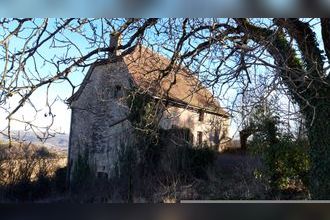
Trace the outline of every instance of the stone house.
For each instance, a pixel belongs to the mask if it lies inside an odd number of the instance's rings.
[[[221,108],[219,104],[212,95],[188,69],[181,67],[177,67],[170,71],[165,77],[161,77],[162,71],[170,62],[167,58],[142,46],[138,46],[132,53],[123,57],[119,56],[118,51],[110,55],[109,59],[96,62],[89,69],[82,84],[74,95],[67,100],[72,111],[68,163],[70,178],[79,155],[88,154],[88,162],[98,176],[109,177],[113,174],[116,164],[119,159],[119,153],[124,146],[134,145],[134,129],[128,118],[130,111],[126,98],[130,91],[134,88],[138,93],[148,95],[162,103],[164,108],[161,116],[159,125],[162,129],[183,128],[188,128],[192,136],[191,141],[193,145],[206,144],[220,150],[224,142],[228,140],[228,128],[229,114]]]

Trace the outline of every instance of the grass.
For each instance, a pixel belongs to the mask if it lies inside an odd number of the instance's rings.
[[[225,200],[229,199],[240,200],[251,200],[259,199],[263,200],[272,199],[305,199],[309,197],[304,190],[300,190],[295,186],[289,189],[274,193],[267,182],[257,171],[263,169],[262,161],[256,156],[252,156],[247,153],[240,150],[228,150],[221,153],[209,152],[204,149],[184,149],[172,147],[167,150],[160,161],[160,167],[165,167],[166,169],[155,170],[141,177],[137,171],[132,178],[134,187],[133,197],[130,201],[137,202],[168,203],[178,202],[182,200]],[[128,202],[127,195],[127,179],[121,179],[92,184],[89,190],[84,189],[83,193],[79,192],[75,194],[68,192],[65,186],[66,169],[62,168],[56,172],[58,176],[47,178],[42,181],[34,180],[23,187],[23,191],[26,195],[30,195],[30,191],[35,194],[40,188],[45,189],[42,184],[46,183],[52,190],[46,190],[46,194],[33,198],[25,197],[35,202],[59,202],[64,201],[90,203],[119,202],[124,203]],[[16,201],[20,201],[16,194],[20,192],[21,188],[16,188],[12,184],[11,189]],[[0,195],[5,195],[7,189],[0,187]],[[1,197],[2,201],[8,201]],[[208,157],[207,161],[204,157]],[[16,187],[20,187],[19,183]]]

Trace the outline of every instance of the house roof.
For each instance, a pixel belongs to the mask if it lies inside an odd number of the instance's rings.
[[[135,84],[140,91],[146,92],[158,98],[167,100],[180,106],[184,106],[197,109],[202,109],[210,113],[221,115],[227,117],[230,115],[221,107],[219,103],[208,89],[204,87],[194,74],[191,73],[187,68],[175,66],[163,77],[164,72],[163,70],[170,64],[170,60],[163,56],[143,46],[138,46],[133,52],[123,57],[123,60],[127,66],[129,71],[133,78]],[[69,103],[77,99],[85,86],[89,81],[89,79],[96,65],[104,65],[104,62],[99,62],[91,66],[82,84],[76,93],[68,99]]]
[[[191,73],[187,68],[183,67],[174,66],[170,72],[169,71],[165,77],[162,77],[163,71],[170,64],[170,60],[163,56],[143,46],[138,46],[131,54],[124,57],[124,61],[127,65],[129,71],[132,75],[135,82],[141,90],[147,90],[153,94],[162,98],[171,100],[175,102],[184,104],[185,103],[190,106],[202,109],[225,116],[229,116],[229,114],[221,107],[219,103],[208,89],[204,87],[194,74]]]

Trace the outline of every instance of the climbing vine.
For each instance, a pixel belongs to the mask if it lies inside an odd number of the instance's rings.
[[[139,164],[142,168],[142,172],[145,174],[157,167],[158,163],[161,153],[161,146],[159,142],[160,135],[159,126],[159,121],[161,114],[161,101],[156,100],[148,94],[144,93],[140,93],[134,90],[132,90],[128,96],[127,103],[130,108],[129,120],[135,129],[136,147],[138,150]]]

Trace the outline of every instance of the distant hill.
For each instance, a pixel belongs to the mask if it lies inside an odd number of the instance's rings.
[[[60,150],[65,150],[68,148],[69,134],[56,134],[55,137],[49,137],[44,143],[38,139],[36,135],[31,131],[12,131],[12,135],[13,139],[17,139],[27,141],[25,142],[30,142],[36,145],[43,145],[47,147],[54,148]],[[5,136],[1,134],[0,135],[0,140],[4,140],[5,141],[9,139]]]

